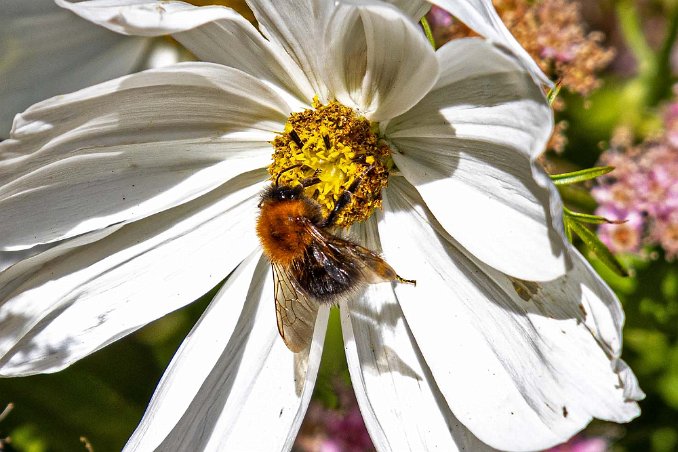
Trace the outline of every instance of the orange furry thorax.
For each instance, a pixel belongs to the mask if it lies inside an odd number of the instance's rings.
[[[296,260],[303,259],[305,250],[311,243],[313,238],[309,230],[309,218],[313,210],[304,199],[294,199],[281,201],[263,203],[257,223],[256,230],[264,252],[272,263],[283,265],[290,265]]]

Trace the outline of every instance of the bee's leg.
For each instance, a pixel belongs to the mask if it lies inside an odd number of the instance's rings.
[[[399,283],[403,283],[410,284],[414,286],[416,286],[416,280],[411,280],[405,279],[401,277],[398,275],[396,275],[396,279]]]
[[[314,171],[313,177],[302,179],[300,183],[304,189],[305,188],[316,184],[320,182],[321,182],[320,178],[316,176],[322,171],[319,168]]]
[[[374,165],[371,165],[363,174],[357,177],[354,181],[339,197],[335,204],[333,209],[327,217],[323,220],[322,227],[332,226],[341,210],[347,206],[351,199],[352,194],[356,191],[365,176],[374,169]]]

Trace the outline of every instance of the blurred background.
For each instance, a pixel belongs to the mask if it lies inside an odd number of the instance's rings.
[[[648,398],[641,402],[642,415],[627,426],[596,422],[556,451],[678,451],[678,264],[678,126],[678,49],[674,46],[678,29],[678,0],[497,0],[493,1],[506,25],[561,89],[552,104],[556,112],[556,129],[541,163],[553,174],[606,165],[617,168],[594,182],[565,187],[560,193],[571,210],[627,222],[591,226],[629,275],[623,276],[577,238],[575,242],[622,300],[626,314],[624,358],[635,371]],[[146,405],[169,360],[215,292],[57,374],[0,380],[0,451],[119,451],[141,418]],[[373,451],[353,395],[344,356],[337,313],[333,311],[316,391],[295,447],[300,451]],[[189,54],[167,39],[135,43],[133,65],[127,56],[121,73],[190,58]],[[1,77],[5,75],[12,21],[21,19],[26,27],[37,14],[70,14],[53,8],[48,0],[23,0],[34,7],[6,15],[0,28]],[[451,38],[473,35],[469,30],[435,7],[427,17],[438,47]],[[222,2],[246,12],[242,1]],[[7,82],[0,93],[3,104],[10,88]],[[77,77],[77,68],[71,68],[70,79]]]

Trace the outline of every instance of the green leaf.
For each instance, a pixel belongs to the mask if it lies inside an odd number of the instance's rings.
[[[348,371],[348,366],[344,349],[339,310],[336,306],[330,310],[330,313],[321,362],[313,395],[314,400],[320,400],[326,408],[335,409],[339,407],[340,401],[336,391],[336,383],[337,379],[345,380],[350,386],[350,379]]]
[[[551,175],[550,176],[555,185],[568,185],[593,179],[608,173],[614,170],[614,167],[607,166],[603,167],[597,167],[576,171],[574,172]]]
[[[570,225],[572,221],[569,217],[565,216],[563,218],[565,232],[567,236],[568,242],[573,243],[572,229]]]
[[[617,274],[621,276],[629,276],[626,270],[610,251],[605,244],[602,243],[595,233],[582,224],[574,220],[566,221],[566,227],[568,227],[578,236],[579,236],[589,249],[594,252],[603,263]]]
[[[547,100],[550,106],[551,105],[552,105],[557,97],[561,89],[562,85],[560,81],[558,81],[554,86],[548,93],[547,96]]]
[[[621,224],[626,222],[626,220],[610,220],[605,218],[601,216],[588,214],[572,211],[565,206],[563,209],[566,216],[570,217],[574,221],[581,223],[596,224],[596,225],[603,224]]]
[[[597,207],[597,203],[588,190],[582,189],[581,187],[573,185],[560,185],[556,187],[564,203],[566,203],[587,211],[593,211]]]

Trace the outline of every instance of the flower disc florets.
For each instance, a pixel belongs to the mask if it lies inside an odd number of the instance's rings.
[[[340,196],[359,178],[358,183],[347,206],[340,211],[335,222],[336,226],[347,227],[357,221],[365,221],[376,207],[381,207],[381,190],[387,185],[390,151],[387,145],[377,137],[370,122],[351,109],[333,100],[324,106],[315,99],[313,108],[290,115],[283,131],[272,143],[274,148],[273,161],[268,170],[274,180],[279,177],[278,183],[296,185],[302,181],[316,178],[320,181],[305,188],[305,194],[314,199],[328,212],[332,210]]]

